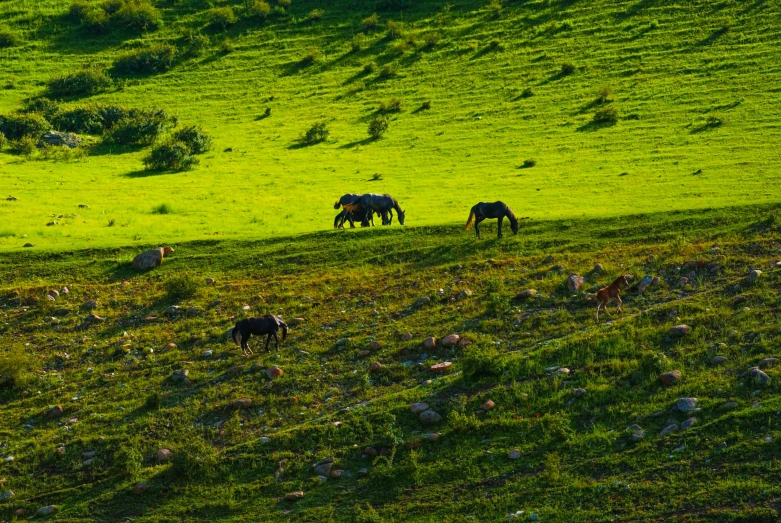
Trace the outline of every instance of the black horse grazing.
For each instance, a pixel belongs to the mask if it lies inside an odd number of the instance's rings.
[[[514,234],[518,234],[518,221],[513,212],[507,205],[500,201],[491,203],[481,202],[471,208],[469,217],[465,227],[468,231],[474,219],[475,230],[477,238],[480,238],[480,233],[479,224],[486,219],[498,219],[498,237],[502,238],[502,223],[505,216],[509,219],[512,230]]]
[[[357,204],[367,209],[367,220],[372,212],[377,212],[383,216],[383,225],[392,225],[393,214],[392,210],[396,210],[400,224],[404,226],[405,218],[405,213],[394,198],[388,194],[378,194],[366,193],[358,200]],[[389,218],[386,221],[386,212]]]
[[[262,317],[247,318],[237,322],[231,333],[232,338],[236,344],[241,346],[244,355],[253,354],[247,343],[251,335],[267,335],[265,347],[267,351],[271,337],[274,336],[276,347],[278,350],[278,343],[277,332],[281,327],[282,331],[282,340],[285,340],[288,330],[287,324],[278,317],[273,315],[267,315]]]
[[[334,228],[343,228],[345,219],[349,221],[351,228],[355,228],[354,221],[361,220],[361,227],[368,227],[371,222],[372,227],[374,224],[373,218],[375,213],[373,212],[367,217],[366,209],[358,203],[358,202],[363,195],[359,194],[346,194],[334,203],[334,209],[338,209],[343,206],[343,211],[335,217]],[[384,224],[387,218],[384,213],[382,215]]]

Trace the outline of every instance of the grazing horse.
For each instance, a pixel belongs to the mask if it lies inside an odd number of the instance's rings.
[[[599,311],[601,307],[608,315],[610,315],[607,309],[607,305],[611,299],[615,299],[617,303],[617,312],[622,313],[622,302],[620,295],[621,285],[629,286],[629,281],[630,275],[626,274],[616,279],[613,283],[598,290],[598,292],[592,295],[588,295],[587,298],[591,299],[595,298],[597,302],[596,317],[597,322],[599,319]]]
[[[372,212],[377,212],[383,216],[383,225],[392,225],[393,211],[395,209],[397,213],[399,222],[403,226],[405,222],[405,213],[394,198],[388,194],[378,194],[366,193],[356,202],[367,210],[367,220],[369,219]],[[386,212],[389,218],[386,221]]]
[[[282,331],[282,340],[285,340],[288,330],[287,324],[278,317],[273,315],[267,315],[262,317],[256,317],[248,318],[238,321],[231,332],[231,337],[236,344],[241,346],[244,355],[253,354],[247,343],[250,336],[254,334],[258,336],[267,335],[265,350],[267,350],[271,337],[275,339],[276,348],[278,349],[278,341],[277,332],[281,327]]]
[[[465,229],[469,230],[473,221],[475,226],[476,236],[479,240],[480,234],[479,224],[486,219],[498,219],[498,237],[502,238],[502,224],[505,216],[509,219],[512,231],[517,235],[518,231],[518,221],[513,212],[507,205],[500,201],[491,203],[481,202],[471,208],[470,213]]]
[[[358,203],[358,202],[363,195],[359,194],[346,194],[334,203],[334,209],[344,208],[342,212],[336,216],[334,223],[334,228],[343,228],[345,219],[349,221],[351,228],[354,228],[354,221],[360,218],[362,227],[368,227],[370,222],[374,226],[373,216],[374,218],[374,211],[367,217],[366,209]],[[387,218],[385,213],[382,213],[384,225]]]

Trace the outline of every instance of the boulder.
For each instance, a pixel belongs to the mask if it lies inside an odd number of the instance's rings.
[[[85,302],[82,306],[85,309],[89,310],[93,310],[97,308],[99,303],[95,300],[90,300]]]
[[[770,383],[771,379],[768,375],[757,367],[753,367],[749,369],[745,375],[757,383],[761,385],[765,385]]]
[[[668,332],[668,334],[673,337],[682,337],[690,333],[691,329],[688,325],[683,324],[672,327]]]
[[[697,410],[697,398],[691,397],[686,397],[677,399],[676,407],[678,411],[683,412],[692,412]]]
[[[766,357],[759,361],[759,366],[762,367],[769,367],[773,366],[777,364],[779,360],[775,357]]]
[[[64,411],[63,410],[62,406],[58,405],[56,405],[48,410],[45,415],[49,418],[55,419],[60,417],[62,416]]]
[[[539,292],[535,289],[525,289],[516,295],[514,299],[522,301],[535,297],[538,293]]]
[[[158,461],[164,461],[168,460],[172,457],[172,453],[170,449],[162,448],[157,451],[156,456]]]
[[[667,426],[660,432],[660,436],[665,437],[670,435],[675,432],[679,431],[679,426],[676,424],[672,424]]]
[[[285,374],[284,373],[283,369],[277,366],[272,366],[267,369],[266,372],[269,378],[274,379],[281,377]]]
[[[492,409],[495,407],[495,403],[490,399],[489,399],[485,401],[481,407],[484,411],[487,411]]]
[[[441,340],[441,344],[446,348],[450,348],[457,345],[460,339],[460,336],[456,334],[453,334],[446,336]]]
[[[142,252],[134,258],[132,264],[135,269],[140,270],[148,270],[156,267],[162,264],[164,257],[164,248],[159,248]]]
[[[513,460],[517,460],[521,457],[521,453],[519,449],[515,449],[508,452],[508,458]]]
[[[712,364],[717,365],[721,364],[727,361],[729,359],[728,358],[724,356],[718,355],[719,356],[715,356],[710,360]]]
[[[577,274],[571,274],[566,281],[567,287],[569,291],[573,293],[578,291],[582,286],[584,282],[584,278]]]
[[[423,402],[418,402],[410,405],[410,410],[415,414],[419,414],[424,411],[429,409],[429,405],[427,403]]]
[[[288,501],[296,501],[301,499],[305,496],[303,491],[295,491],[287,494],[286,493],[285,499]]]
[[[457,347],[458,349],[462,349],[471,344],[471,341],[465,338],[461,338],[457,343]]]
[[[762,271],[755,269],[750,271],[748,275],[745,279],[746,282],[751,283],[755,282],[760,276],[762,273]]]
[[[369,372],[374,372],[382,368],[382,366],[380,362],[372,362],[368,368]]]
[[[42,148],[46,146],[64,146],[72,149],[80,146],[84,141],[77,135],[72,133],[49,130],[38,139],[37,147]]]
[[[15,496],[14,492],[10,490],[3,491],[5,492],[0,493],[0,502],[4,502],[14,497]]]
[[[177,383],[182,384],[186,384],[190,382],[188,378],[189,374],[189,369],[180,369],[173,372],[172,376],[172,380]]]
[[[413,334],[409,332],[402,334],[401,339],[403,341],[409,341],[413,338]]]
[[[432,350],[436,348],[436,338],[431,336],[424,339],[423,344],[424,349],[428,350]]]
[[[427,409],[419,414],[419,419],[423,424],[430,425],[435,424],[441,421],[441,416],[432,409]]]
[[[232,405],[233,405],[233,407],[238,409],[251,407],[252,403],[252,399],[250,398],[242,398],[234,401]]]
[[[373,341],[368,345],[368,349],[371,350],[375,351],[380,349],[382,347],[382,343],[378,341]]]
[[[452,365],[452,363],[448,361],[440,363],[436,364],[435,364],[430,367],[430,371],[431,371],[435,373],[447,373]]]
[[[680,381],[681,377],[681,372],[677,370],[673,370],[664,373],[659,376],[659,379],[663,385],[667,386],[671,386],[676,384]]]
[[[465,299],[469,297],[473,294],[471,290],[467,289],[464,289],[459,292],[458,296],[457,296],[459,300]]]
[[[55,505],[48,505],[50,506],[45,506],[41,507],[36,511],[36,515],[39,516],[47,516],[53,514],[57,509]]]
[[[693,426],[697,422],[697,418],[695,417],[690,417],[681,423],[680,428],[682,430],[687,430]]]

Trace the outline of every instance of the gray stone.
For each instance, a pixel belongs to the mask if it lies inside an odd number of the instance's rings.
[[[429,425],[435,424],[441,421],[441,416],[432,409],[428,409],[420,413],[419,418],[422,423]]]
[[[189,374],[189,369],[180,369],[173,372],[172,377],[173,381],[178,383],[185,384],[190,383],[188,378]]]
[[[46,146],[64,146],[70,148],[76,148],[84,142],[80,137],[73,133],[54,131],[50,130],[43,134],[40,138],[37,144],[37,147],[42,148]]]
[[[753,367],[745,374],[750,378],[760,385],[765,385],[771,383],[771,378],[764,372],[757,367]]]
[[[712,364],[717,365],[721,364],[727,361],[728,359],[727,357],[719,355],[720,356],[715,356],[710,360]]]
[[[568,288],[570,292],[577,292],[582,286],[584,282],[584,278],[577,274],[572,274],[567,278],[566,283]]]
[[[646,436],[648,431],[641,429],[632,432],[629,436],[630,441],[635,442],[639,442],[643,440]]]
[[[680,426],[681,430],[687,430],[697,423],[697,418],[693,417],[691,417],[682,422]]]
[[[458,295],[458,299],[465,299],[469,297],[473,294],[471,290],[467,289],[465,289],[460,291]]]
[[[697,410],[697,398],[689,397],[684,398],[679,398],[676,404],[677,409],[681,412],[691,412]]]
[[[768,367],[773,366],[777,364],[779,360],[775,357],[766,357],[759,361],[759,366],[762,367]]]
[[[691,329],[688,325],[682,324],[671,328],[668,333],[671,337],[682,337],[690,333]]]
[[[9,490],[5,491],[0,494],[0,502],[3,502],[8,500],[14,497],[15,495],[13,491]]]
[[[48,505],[50,506],[45,506],[41,507],[36,511],[36,515],[39,516],[46,516],[50,515],[56,511],[56,506],[54,505]]]
[[[524,300],[535,297],[537,295],[538,291],[535,289],[526,289],[517,294],[516,297],[517,300]]]
[[[415,414],[419,414],[429,409],[429,405],[427,403],[421,402],[417,402],[419,403],[414,403],[410,405],[410,410]]]
[[[660,436],[665,437],[666,437],[679,430],[679,429],[678,425],[672,424],[674,425],[669,425],[663,429],[660,433]]]

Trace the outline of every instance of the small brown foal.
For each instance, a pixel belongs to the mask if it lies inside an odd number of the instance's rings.
[[[615,299],[617,303],[617,312],[622,313],[622,302],[620,295],[621,285],[629,286],[629,281],[630,275],[626,274],[616,279],[614,282],[607,286],[600,289],[595,296],[597,303],[596,316],[596,320],[599,321],[599,312],[601,307],[609,316],[607,305],[611,299]]]

